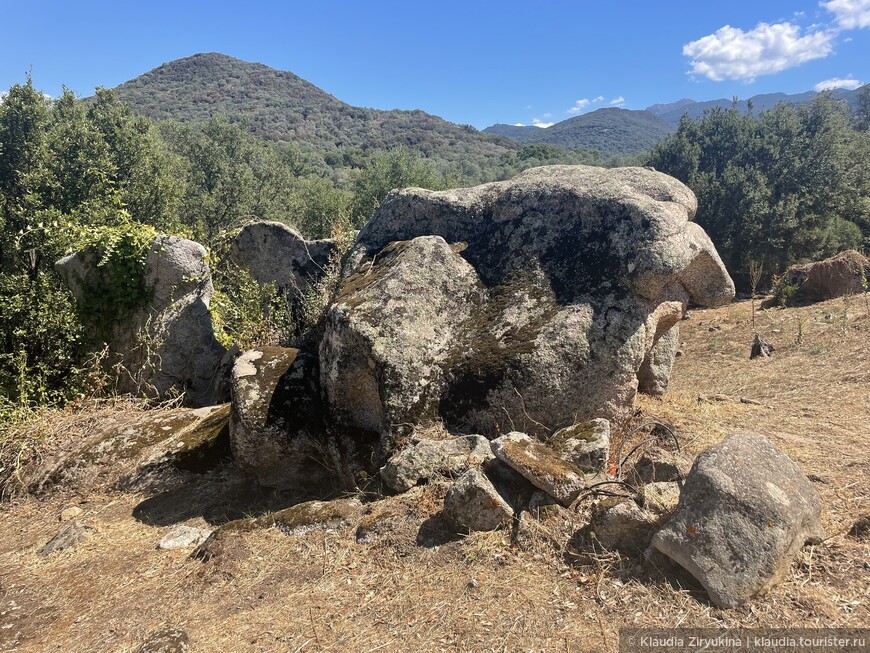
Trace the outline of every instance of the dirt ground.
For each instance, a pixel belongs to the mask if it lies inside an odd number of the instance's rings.
[[[80,494],[62,490],[40,499],[25,496],[0,506],[0,651],[32,652],[135,651],[156,630],[173,626],[187,632],[192,652],[402,651],[615,651],[620,627],[653,626],[831,626],[870,627],[870,541],[846,534],[850,526],[870,508],[870,307],[859,297],[800,308],[759,310],[755,328],[777,348],[771,360],[748,360],[753,331],[749,301],[718,309],[696,310],[681,325],[683,343],[665,399],[639,398],[639,413],[621,432],[653,418],[674,426],[686,449],[695,455],[739,427],[763,432],[792,457],[814,483],[822,498],[827,541],[804,548],[781,584],[737,610],[719,610],[695,584],[637,559],[609,555],[579,560],[571,555],[572,523],[542,524],[536,536],[518,546],[507,531],[458,537],[440,529],[436,516],[444,488],[437,483],[418,490],[386,533],[365,544],[357,542],[357,525],[288,535],[273,527],[228,539],[222,554],[205,563],[191,558],[190,550],[158,551],[155,544],[178,524],[212,526],[242,514],[257,514],[276,507],[276,496],[264,494],[230,466],[187,478],[176,487],[155,494],[100,487]],[[97,529],[90,538],[73,548],[43,558],[35,552],[61,529],[60,512],[73,505],[83,510],[78,518]]]

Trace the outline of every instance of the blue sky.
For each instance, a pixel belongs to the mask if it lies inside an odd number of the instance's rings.
[[[682,2],[667,0],[629,2],[581,0],[403,2],[373,0],[300,2],[136,2],[15,2],[5,0],[2,14],[6,28],[0,36],[0,90],[22,81],[30,68],[37,87],[55,96],[64,84],[81,95],[90,95],[96,85],[114,86],[168,61],[200,52],[216,51],[296,73],[349,104],[381,108],[419,108],[452,121],[483,127],[493,123],[546,124],[609,105],[637,109],[686,97],[703,100],[771,92],[801,93],[823,83],[851,86],[870,81],[870,0]]]

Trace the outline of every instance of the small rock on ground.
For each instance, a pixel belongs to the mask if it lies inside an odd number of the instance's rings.
[[[512,432],[491,442],[493,452],[497,458],[518,472],[533,485],[549,494],[565,507],[570,506],[586,486],[586,481],[580,469],[559,457],[553,450],[524,433]]]
[[[207,539],[211,535],[212,530],[182,525],[174,529],[163,537],[157,545],[157,549],[168,550],[196,547]]]
[[[48,542],[38,551],[38,555],[43,556],[48,556],[55,552],[64,550],[72,547],[84,540],[95,530],[92,527],[80,521],[73,521],[62,528],[58,534]]]
[[[389,487],[398,492],[405,492],[421,481],[427,479],[438,473],[453,475],[461,474],[473,465],[478,465],[493,457],[489,442],[485,437],[478,435],[469,435],[456,438],[441,440],[420,439],[393,455],[387,463],[380,471],[382,477]]]
[[[510,505],[501,497],[489,479],[479,470],[472,468],[456,481],[445,497],[444,513],[449,522],[460,531],[488,531],[495,530],[511,522],[514,512]]]

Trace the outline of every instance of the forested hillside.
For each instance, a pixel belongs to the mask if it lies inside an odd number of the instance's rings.
[[[604,156],[634,154],[646,152],[659,141],[672,132],[672,127],[648,111],[637,111],[615,108],[603,108],[592,112],[574,117],[545,128],[497,124],[482,130],[486,133],[502,135],[523,144],[533,144],[546,143],[566,149],[587,149],[600,151]]]
[[[205,53],[169,62],[117,87],[118,97],[129,104],[136,112],[158,121],[170,119],[184,123],[203,123],[216,114],[225,115],[232,122],[241,124],[255,136],[275,142],[288,142],[318,150],[334,162],[337,153],[359,150],[371,151],[408,147],[444,167],[449,164],[487,167],[495,164],[502,155],[518,149],[514,142],[492,135],[480,134],[474,127],[457,125],[422,111],[388,111],[350,106],[291,72],[280,71],[261,64],[245,62],[219,53]]]

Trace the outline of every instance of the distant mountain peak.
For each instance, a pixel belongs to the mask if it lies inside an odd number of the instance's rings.
[[[224,114],[232,120],[243,121],[254,135],[274,141],[291,141],[324,150],[353,147],[384,150],[404,146],[411,147],[426,156],[435,156],[457,164],[476,159],[481,161],[495,159],[518,147],[510,140],[469,130],[422,111],[385,111],[351,106],[292,72],[278,70],[260,63],[249,62],[217,52],[207,52],[173,60],[116,87],[117,95],[140,113],[155,120],[171,119],[186,122],[201,123],[218,114]]]

